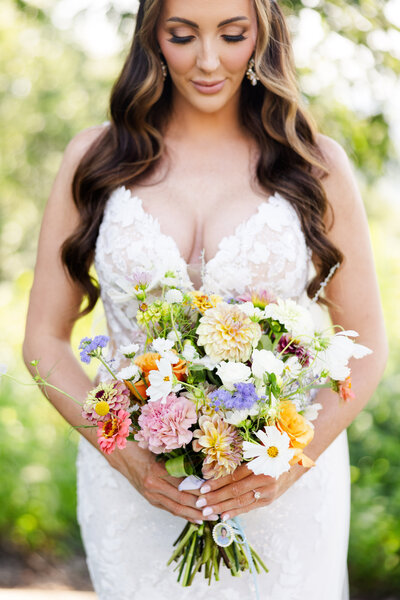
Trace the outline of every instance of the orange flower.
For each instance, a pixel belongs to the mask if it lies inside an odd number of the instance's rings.
[[[134,384],[135,388],[127,381],[126,383],[133,395],[140,400],[147,397],[147,393],[146,392],[147,388],[150,384],[148,377],[150,371],[154,370],[158,370],[157,362],[161,357],[160,353],[148,352],[135,358],[135,364],[142,370],[146,383],[141,379]],[[176,377],[179,381],[183,380],[187,373],[187,364],[185,360],[180,359],[176,364],[172,365],[172,370]]]
[[[276,425],[279,430],[287,433],[290,439],[290,447],[294,448],[294,455],[290,463],[293,465],[297,463],[301,464],[306,467],[312,467],[315,463],[310,458],[303,454],[302,450],[311,442],[314,436],[314,430],[311,424],[301,415],[297,411],[296,407],[293,402],[287,400],[281,402],[279,416]]]
[[[355,398],[355,394],[354,393],[351,389],[352,386],[351,377],[349,376],[343,381],[338,382],[338,392],[341,399],[346,402]]]

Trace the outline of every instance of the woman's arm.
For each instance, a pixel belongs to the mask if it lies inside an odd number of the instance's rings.
[[[328,389],[320,390],[318,400],[323,406],[315,423],[315,433],[313,441],[307,446],[306,455],[315,460],[352,421],[365,406],[379,383],[387,360],[388,347],[366,216],[361,196],[348,157],[340,145],[326,136],[320,136],[319,143],[330,165],[330,174],[322,181],[333,210],[334,223],[328,234],[333,243],[344,253],[344,262],[326,289],[326,295],[335,306],[329,310],[333,323],[359,332],[358,342],[372,349],[373,353],[361,359],[349,362],[352,372],[352,389],[356,398],[344,404],[339,402],[338,395]],[[232,517],[269,503],[281,495],[307,470],[297,464],[277,480],[264,476],[256,476],[243,464],[230,476],[209,482],[201,489],[210,489],[210,493],[204,493],[204,498],[214,514]],[[262,495],[255,505],[253,493],[255,487]]]
[[[40,234],[34,280],[30,296],[23,350],[25,364],[33,375],[35,370],[30,363],[37,358],[40,362],[38,366],[41,376],[82,403],[93,384],[73,354],[70,343],[72,329],[77,318],[82,300],[82,291],[70,278],[61,261],[60,249],[65,239],[71,235],[79,221],[79,215],[72,198],[72,181],[76,168],[85,152],[101,133],[102,126],[83,131],[72,140],[66,149],[61,166],[54,182],[44,215]],[[113,467],[120,471],[152,504],[192,521],[201,519],[201,512],[194,508],[195,496],[177,490],[180,480],[169,476],[164,466],[155,462],[155,457],[149,451],[141,449],[136,442],[128,442],[124,450],[117,449],[109,456],[103,455]],[[81,407],[66,396],[50,388],[45,389],[46,396],[71,426],[88,425],[87,421],[81,416]],[[79,432],[101,453],[97,441],[96,428],[78,428]]]

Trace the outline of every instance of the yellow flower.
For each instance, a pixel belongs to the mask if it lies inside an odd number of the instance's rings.
[[[99,416],[103,416],[107,415],[110,410],[109,404],[105,401],[101,401],[97,403],[95,407],[95,411]]]
[[[191,308],[195,310],[197,309],[203,315],[207,309],[214,308],[219,302],[223,301],[221,297],[217,295],[209,295],[203,294],[199,291],[195,291],[190,293],[192,299]]]
[[[256,347],[261,336],[261,329],[258,323],[253,322],[244,312],[240,310],[240,305],[230,304],[220,301],[215,308],[210,309],[201,317],[199,326],[197,330],[198,336],[198,344],[204,346],[206,352],[214,361],[218,362],[222,360],[246,362],[250,357],[252,350]]]
[[[194,430],[192,447],[196,452],[202,450],[205,455],[203,463],[202,471],[204,478],[208,479],[212,478],[216,479],[232,473],[241,462],[242,458],[242,439],[236,428],[225,422],[217,413],[212,416],[202,415],[199,419],[199,423],[200,429]]]

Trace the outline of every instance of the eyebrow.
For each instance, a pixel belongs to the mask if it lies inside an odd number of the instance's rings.
[[[191,26],[198,29],[199,25],[196,23],[187,19],[178,17],[172,17],[168,19],[167,18],[167,22],[174,22],[183,23]],[[237,16],[222,21],[218,24],[218,28],[230,23],[237,21],[249,20],[248,19],[248,18],[244,16]]]

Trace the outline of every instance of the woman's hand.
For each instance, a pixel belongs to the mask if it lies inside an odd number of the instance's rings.
[[[147,450],[140,448],[136,442],[129,441],[123,450],[116,449],[111,455],[106,457],[110,465],[126,477],[139,493],[143,496],[153,505],[185,519],[193,523],[202,522],[203,518],[202,512],[195,505],[198,496],[191,493],[177,490],[182,478],[176,478],[169,475],[163,463],[156,462],[154,454]]]
[[[207,481],[200,489],[201,495],[197,501],[196,506],[203,509],[203,518],[208,519],[211,514],[219,514],[224,521],[257,508],[270,504],[285,492],[301,475],[306,470],[296,465],[288,472],[284,473],[277,479],[262,475],[254,475],[247,465],[243,464],[236,469],[232,475]],[[260,494],[259,499],[255,498],[254,491]]]

